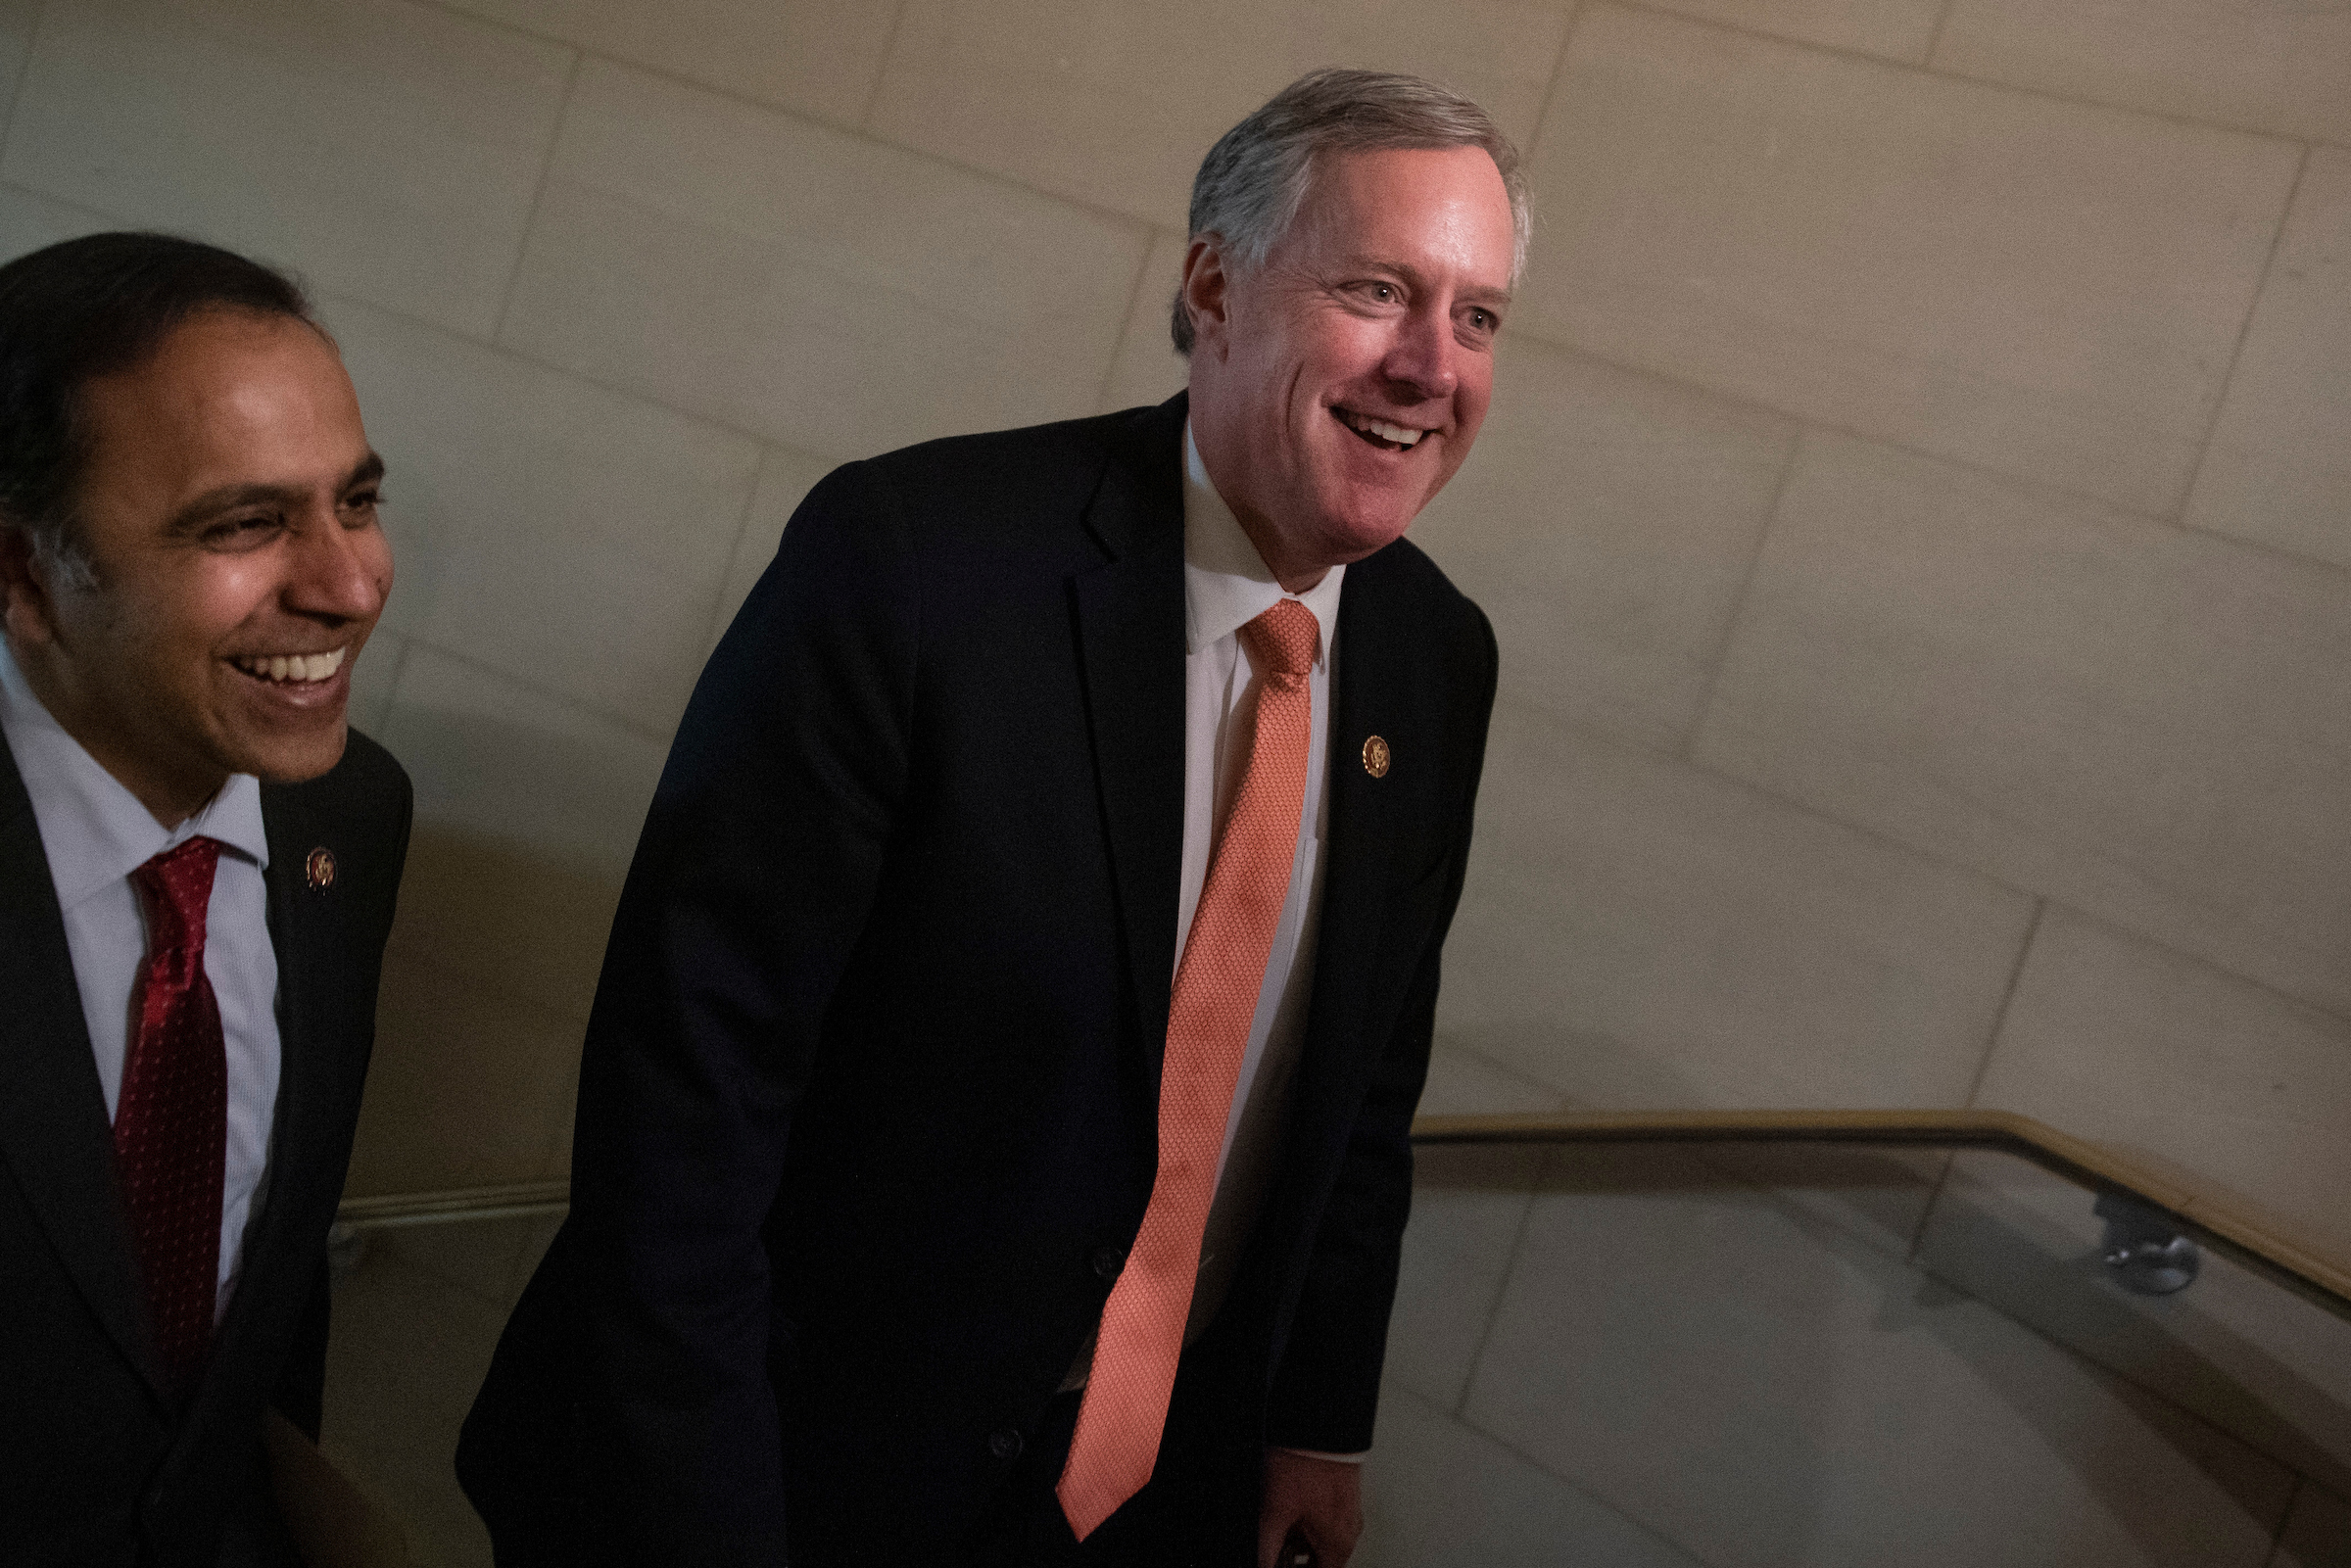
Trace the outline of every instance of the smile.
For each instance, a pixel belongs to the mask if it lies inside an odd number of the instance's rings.
[[[1368,443],[1384,450],[1397,451],[1411,449],[1428,431],[1399,425],[1335,406],[1330,411],[1345,425]]]
[[[246,674],[273,684],[306,684],[322,682],[332,677],[341,666],[348,651],[348,645],[320,653],[282,655],[234,655],[230,662]]]

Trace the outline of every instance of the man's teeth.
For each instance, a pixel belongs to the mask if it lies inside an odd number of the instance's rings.
[[[259,678],[278,683],[322,681],[333,675],[344,659],[347,648],[339,647],[324,653],[305,655],[238,656],[234,662],[244,671]]]
[[[1349,412],[1346,416],[1348,422],[1355,428],[1407,448],[1416,443],[1425,432],[1421,430],[1399,426],[1377,419]]]

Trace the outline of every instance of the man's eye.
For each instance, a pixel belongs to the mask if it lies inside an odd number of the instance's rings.
[[[208,527],[201,536],[206,544],[216,548],[236,549],[251,547],[261,543],[278,527],[278,518],[269,514],[257,514],[222,520]]]

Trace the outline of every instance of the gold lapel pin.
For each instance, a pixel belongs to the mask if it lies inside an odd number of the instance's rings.
[[[336,877],[336,861],[331,851],[323,846],[312,848],[306,860],[306,870],[309,885],[314,890],[323,891],[332,885]]]
[[[1391,752],[1388,742],[1378,735],[1372,735],[1365,742],[1361,752],[1363,765],[1367,774],[1375,779],[1384,777],[1389,771],[1391,764]]]

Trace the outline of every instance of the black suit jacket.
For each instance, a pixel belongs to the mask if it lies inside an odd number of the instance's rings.
[[[372,1038],[379,968],[408,839],[410,796],[406,775],[383,749],[354,732],[340,765],[316,782],[262,788],[269,927],[279,970],[281,1078],[264,1195],[247,1230],[241,1275],[200,1384],[184,1401],[172,1397],[156,1348],[115,1166],[110,1128],[56,895],[28,797],[11,754],[0,740],[0,1564],[213,1566],[227,1520],[264,1536],[275,1527],[261,1452],[262,1411],[270,1402],[315,1436],[326,1335],[325,1237],[341,1194]],[[310,887],[305,862],[315,846],[331,850],[337,875],[323,891]]]
[[[701,679],[675,741],[617,914],[583,1056],[570,1216],[510,1323],[459,1451],[459,1471],[508,1563],[576,1560],[627,1539],[640,1562],[777,1563],[808,1565],[950,1561],[1096,1320],[1149,1198],[1156,1158],[1157,1083],[1176,956],[1184,763],[1182,397],[1153,410],[925,445],[838,470],[811,493]],[[1316,977],[1284,1158],[1219,1322],[1185,1359],[1158,1474],[1172,1556],[1214,1561],[1252,1531],[1263,1443],[1340,1451],[1367,1448],[1410,1179],[1409,1122],[1425,1071],[1441,943],[1460,889],[1497,664],[1487,622],[1414,546],[1400,543],[1348,569],[1336,644],[1327,858]],[[1390,743],[1393,769],[1373,779],[1356,758],[1374,733]]]

